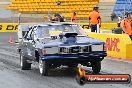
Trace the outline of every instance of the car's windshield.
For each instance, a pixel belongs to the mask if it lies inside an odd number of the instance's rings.
[[[82,35],[81,30],[79,26],[80,25],[71,25],[67,24],[69,25],[52,25],[48,26],[50,25],[46,26],[48,25],[40,26],[38,27],[36,31],[36,36],[39,38],[47,37],[52,36],[57,36],[61,33],[66,32],[71,32],[78,33],[78,35]]]

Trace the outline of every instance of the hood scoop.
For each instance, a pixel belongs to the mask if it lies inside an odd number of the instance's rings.
[[[67,33],[63,33],[59,35],[61,41],[65,44],[75,44],[77,40],[77,38],[76,38],[78,34],[77,33],[69,32],[65,32]]]

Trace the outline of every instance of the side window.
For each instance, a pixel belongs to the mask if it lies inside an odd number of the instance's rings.
[[[36,38],[40,38],[44,37],[44,34],[42,29],[38,29],[34,30],[34,33]]]
[[[34,30],[34,34],[35,36],[33,37],[40,38],[49,37],[50,35],[49,34],[49,30],[47,26],[41,26],[43,27],[38,27],[38,28]]]

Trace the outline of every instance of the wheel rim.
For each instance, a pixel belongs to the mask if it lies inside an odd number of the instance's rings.
[[[21,54],[20,59],[20,64],[22,68],[23,66],[23,58]]]
[[[39,60],[39,69],[41,74],[43,74],[43,68],[44,70],[43,61],[41,60]]]

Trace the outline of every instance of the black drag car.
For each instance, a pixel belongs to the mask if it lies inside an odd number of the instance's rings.
[[[20,54],[20,60],[21,68],[22,70],[26,70],[31,69],[31,64],[34,62],[38,62],[39,64],[39,68],[41,75],[48,75],[48,71],[52,68],[52,69],[63,65],[65,66],[72,67],[77,67],[78,64],[81,64],[90,67],[92,67],[93,73],[99,73],[101,69],[101,62],[107,55],[105,49],[105,44],[103,41],[89,37],[85,34],[84,30],[82,29],[80,25],[73,23],[64,22],[60,23],[46,23],[34,25],[27,25],[26,27],[24,26],[28,31],[24,32],[24,36],[21,41],[19,45],[18,50]],[[22,25],[21,27],[23,29],[24,29]]]

